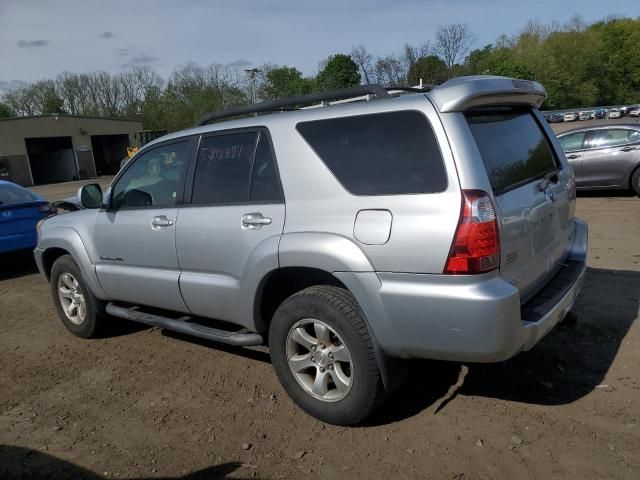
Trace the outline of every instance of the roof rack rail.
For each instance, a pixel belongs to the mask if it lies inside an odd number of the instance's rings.
[[[204,115],[198,120],[195,126],[202,126],[212,121],[232,117],[254,113],[271,112],[280,110],[298,105],[332,100],[345,99],[353,97],[372,94],[376,96],[375,99],[380,99],[390,97],[385,88],[379,85],[365,85],[360,86],[331,90],[303,95],[280,99],[265,101],[256,104],[234,107],[217,112],[211,112]]]
[[[413,93],[425,93],[430,91],[437,87],[437,85],[431,84],[423,84],[422,87],[418,86],[413,87],[401,86],[396,86],[392,85],[384,88],[389,92],[390,91],[415,92]]]

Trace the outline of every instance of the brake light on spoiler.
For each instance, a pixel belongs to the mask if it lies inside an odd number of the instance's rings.
[[[478,190],[462,190],[462,197],[463,204],[460,217],[451,249],[444,272],[446,274],[471,274],[488,272],[498,268],[500,255],[499,234],[496,212],[490,196],[486,192]]]

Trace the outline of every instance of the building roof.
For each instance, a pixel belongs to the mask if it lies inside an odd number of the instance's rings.
[[[63,118],[73,118],[93,120],[106,120],[122,122],[131,122],[142,123],[142,120],[135,120],[123,118],[111,117],[94,116],[80,115],[58,114],[44,114],[46,115],[23,116],[4,118],[0,118],[0,121],[10,121],[23,120],[45,118],[53,118],[58,119]]]

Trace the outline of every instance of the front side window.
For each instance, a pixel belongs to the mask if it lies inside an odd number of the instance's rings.
[[[558,167],[553,151],[540,126],[530,111],[515,109],[487,111],[480,110],[466,114],[468,124],[482,158],[487,173],[492,187],[495,193],[501,193],[517,187],[542,176]]]
[[[587,136],[586,143],[586,148],[605,148],[625,145],[628,142],[630,130],[626,129],[599,129],[599,130],[591,130]]]
[[[178,203],[182,192],[188,159],[189,141],[184,141],[158,147],[143,153],[127,169],[119,179],[113,189],[112,198],[112,208],[116,210],[125,209],[153,207],[171,207]]]
[[[579,150],[582,148],[583,142],[585,136],[585,132],[577,132],[575,133],[566,135],[559,138],[559,141],[564,151],[567,152]]]
[[[447,189],[447,176],[442,156],[433,129],[424,115],[415,111],[398,111],[375,114],[301,122],[295,127],[341,184],[350,192],[357,195],[386,195],[436,193]]]

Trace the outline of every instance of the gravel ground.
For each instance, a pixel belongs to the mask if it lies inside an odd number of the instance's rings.
[[[455,363],[412,361],[409,380],[366,425],[354,429],[324,425],[301,412],[286,396],[272,371],[267,350],[230,348],[116,320],[110,337],[85,341],[69,334],[53,312],[48,285],[39,276],[29,255],[0,258],[0,479],[62,478],[172,478],[195,479],[234,478],[315,478],[576,479],[640,479],[640,327],[638,323],[640,289],[640,199],[628,194],[580,195],[577,212],[591,227],[589,271],[576,307],[580,321],[575,328],[558,327],[533,350],[501,364],[461,366]],[[467,366],[469,371],[456,395],[447,402],[441,402]],[[46,195],[59,195],[78,185],[39,188]]]
[[[549,124],[556,134],[573,129],[596,126],[622,124],[640,124],[640,119],[633,117],[622,117],[624,118],[614,119],[590,120],[583,121],[563,122]]]

